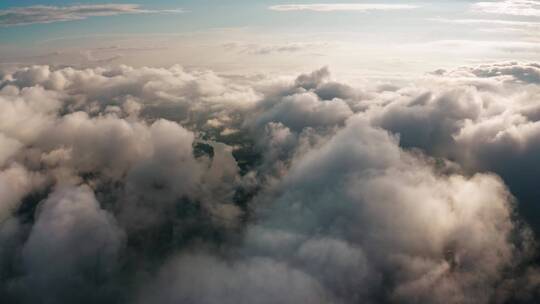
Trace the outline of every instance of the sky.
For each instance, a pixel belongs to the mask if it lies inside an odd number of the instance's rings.
[[[350,72],[350,68],[377,76],[385,75],[416,74],[442,67],[510,60],[533,60],[539,51],[539,8],[537,2],[513,0],[485,2],[465,1],[432,1],[428,2],[402,1],[349,1],[316,3],[312,1],[161,1],[119,1],[93,13],[67,12],[77,5],[98,6],[104,3],[97,1],[3,1],[0,5],[2,11],[0,34],[0,56],[3,65],[23,63],[42,63],[91,65],[96,62],[107,62],[113,64],[168,66],[175,64],[192,67],[203,67],[230,72],[236,71],[251,72],[259,70],[277,72],[281,70],[296,71],[328,65],[344,74]],[[38,17],[25,21],[10,22],[10,14],[25,14],[34,6],[42,6]],[[47,11],[47,7],[65,11],[63,15]]]
[[[359,304],[441,304],[540,304],[540,40],[540,0],[454,1],[217,1],[0,1],[0,302],[23,304],[154,304]]]

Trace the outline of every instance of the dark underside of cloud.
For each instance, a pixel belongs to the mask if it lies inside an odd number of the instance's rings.
[[[210,71],[187,71],[177,66],[166,69],[129,67],[81,69],[36,66],[0,72],[0,299],[6,303],[488,303],[537,303],[540,299],[540,265],[536,246],[540,229],[540,186],[540,64],[503,63],[431,73],[409,85],[379,84],[356,86],[334,81],[326,67],[289,81],[269,77],[239,78],[220,76]]]

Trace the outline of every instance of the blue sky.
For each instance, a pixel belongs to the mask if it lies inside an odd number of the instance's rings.
[[[323,64],[345,68],[346,66],[363,67],[367,70],[391,71],[396,62],[407,65],[410,71],[422,71],[440,66],[465,64],[472,62],[506,60],[533,60],[540,49],[540,13],[539,4],[514,0],[484,2],[466,1],[296,1],[166,1],[119,1],[106,3],[113,6],[133,4],[136,11],[116,13],[105,16],[85,16],[57,22],[53,20],[28,24],[4,24],[0,28],[0,55],[2,64],[37,63],[48,60],[55,64],[84,64],[100,63],[144,65],[165,65],[178,64],[218,69],[242,69],[241,61],[248,60],[255,69],[278,69],[287,64],[300,69],[305,65],[313,66]],[[17,1],[9,0],[0,2],[0,15],[28,10],[37,5],[67,9],[82,5],[90,7],[106,4],[102,1]],[[330,9],[321,11],[320,6],[324,2]],[[63,58],[47,58],[50,53]],[[0,17],[0,23],[7,22]]]
[[[360,25],[365,25],[374,21],[380,20],[380,14],[361,14],[354,12],[341,12],[337,14],[323,14],[312,12],[290,12],[285,14],[268,10],[270,6],[279,4],[292,3],[314,3],[309,1],[177,1],[162,1],[113,1],[119,4],[123,3],[138,4],[144,8],[153,9],[185,9],[186,13],[178,15],[172,14],[164,16],[156,14],[101,17],[95,17],[66,24],[33,25],[7,28],[1,29],[3,36],[7,41],[19,39],[32,39],[28,35],[40,36],[45,33],[47,37],[62,35],[66,33],[101,33],[105,32],[126,33],[163,32],[167,33],[206,29],[217,27],[239,27],[250,26],[283,29],[310,27],[316,28],[353,29]],[[422,10],[414,12],[386,12],[386,17],[396,18],[410,24],[414,24],[415,19],[422,16],[456,10],[463,5],[444,2],[436,5],[421,2]],[[38,5],[65,6],[81,4],[102,4],[102,1],[7,1],[0,4],[0,9]],[[353,1],[339,1],[339,3],[356,3]],[[389,25],[385,19],[384,22],[374,22]],[[369,1],[370,4],[378,1]],[[403,1],[399,3],[412,3]]]

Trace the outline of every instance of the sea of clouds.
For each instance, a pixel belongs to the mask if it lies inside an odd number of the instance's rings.
[[[405,83],[367,81],[357,86],[335,81],[326,67],[291,79],[261,75],[249,76],[219,75],[211,71],[188,71],[176,65],[170,68],[136,68],[128,67],[80,69],[37,66],[0,71],[0,298],[10,303],[508,303],[535,303],[540,297],[540,266],[536,247],[540,225],[540,157],[540,64],[507,63],[439,70]]]

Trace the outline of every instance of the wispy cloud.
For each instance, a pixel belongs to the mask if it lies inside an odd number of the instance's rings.
[[[500,14],[520,16],[540,16],[540,1],[534,0],[503,0],[505,1],[487,2],[478,2],[472,5],[474,11],[485,13]]]
[[[540,50],[540,43],[536,42],[520,41],[494,40],[439,40],[435,41],[431,41],[426,43],[414,43],[403,46],[405,48],[410,48],[414,49],[423,48],[429,48],[433,50],[447,50],[454,53],[466,53],[476,52],[486,54],[489,52],[495,52],[510,53],[514,54],[518,53],[525,54],[537,54]]]
[[[540,26],[540,22],[526,21],[503,20],[497,19],[457,19],[435,18],[431,18],[428,20],[433,21],[446,23],[463,24],[486,24],[495,25],[510,26],[529,27],[533,27]]]
[[[362,11],[360,12],[379,10],[398,10],[413,9],[419,7],[415,5],[399,4],[371,4],[365,3],[361,4],[339,3],[334,3],[332,4],[286,4],[270,6],[269,9],[275,11],[311,11],[322,12],[345,11]]]
[[[62,6],[34,6],[15,8],[0,10],[0,26],[13,26],[40,23],[49,23],[65,21],[80,20],[95,16],[111,16],[123,14],[165,13],[179,13],[184,12],[180,9],[172,10],[155,10],[143,9],[140,5],[134,4],[101,4],[97,5],[84,5]]]
[[[260,55],[265,55],[286,53],[305,52],[311,52],[315,50],[319,50],[319,51],[328,47],[329,43],[324,42],[316,43],[306,43],[302,42],[292,43],[276,43],[272,44],[244,43],[231,42],[222,44],[222,47],[228,50],[236,51],[241,54]]]

